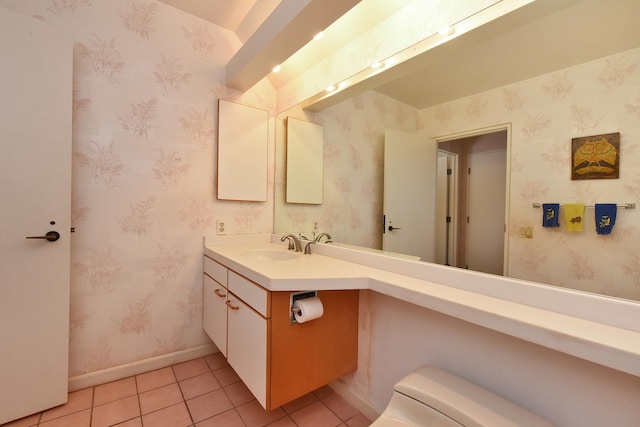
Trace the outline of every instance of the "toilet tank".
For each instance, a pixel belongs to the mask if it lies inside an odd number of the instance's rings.
[[[472,427],[552,427],[552,424],[524,408],[477,385],[436,367],[424,365],[398,382],[394,387],[394,396],[410,398],[415,403],[421,403],[463,426]]]

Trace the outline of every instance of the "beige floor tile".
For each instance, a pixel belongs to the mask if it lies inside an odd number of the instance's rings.
[[[334,393],[333,389],[327,385],[324,386],[319,388],[313,391],[313,394],[317,396],[319,400],[320,399],[323,399],[328,396]]]
[[[92,421],[91,427],[105,427],[120,423],[140,416],[140,410],[138,402],[138,396],[132,396],[102,405],[93,408]]]
[[[211,355],[206,356],[205,359],[211,370],[215,370],[223,368],[229,366],[228,362],[222,353],[218,352]]]
[[[338,417],[321,402],[320,401],[303,408],[295,412],[290,415],[298,427],[335,427],[341,424],[342,422]]]
[[[97,406],[127,397],[129,397],[137,394],[137,389],[136,382],[134,377],[131,377],[112,382],[97,386],[94,389],[94,405]]]
[[[93,399],[93,387],[69,393],[68,397],[68,401],[66,404],[50,409],[43,412],[41,422],[47,421],[80,411],[86,409],[91,408]]]
[[[251,392],[246,386],[243,382],[236,382],[224,388],[225,391],[232,403],[236,407],[249,402],[255,398]]]
[[[193,360],[174,365],[173,368],[176,378],[179,381],[189,378],[197,376],[211,371],[207,363],[204,358],[199,358],[194,360]]]
[[[358,413],[357,415],[346,421],[347,426],[352,427],[369,427],[372,423],[372,421],[365,417],[362,413]]]
[[[192,399],[187,400],[187,406],[195,423],[214,416],[233,408],[233,405],[223,390],[219,389],[205,394]]]
[[[192,420],[184,402],[179,403],[165,408],[158,411],[147,414],[142,417],[144,426],[161,427],[187,427],[192,425]]]
[[[309,393],[291,402],[284,405],[283,407],[285,411],[289,414],[318,401],[317,396],[313,393]]]
[[[248,427],[262,427],[287,415],[281,407],[271,411],[265,411],[256,399],[250,402],[236,408],[241,417],[247,426]]]
[[[167,367],[139,375],[136,376],[137,385],[139,394],[146,391],[176,382],[175,376],[171,367]]]
[[[185,399],[190,399],[214,390],[222,388],[212,372],[209,372],[204,374],[181,381],[179,384]]]
[[[91,427],[91,409],[85,409],[85,410],[77,412],[58,418],[56,418],[46,422],[38,424],[43,427]]]
[[[322,402],[343,421],[349,420],[360,412],[355,408],[342,397],[335,393],[333,393],[323,399],[322,398]]]
[[[137,417],[139,418],[132,419],[116,425],[113,427],[143,427],[142,421],[142,417]]]
[[[24,417],[14,421],[0,425],[0,427],[32,427],[37,425],[40,419],[41,413],[37,413],[26,417]]]
[[[231,367],[227,367],[216,370],[213,372],[218,381],[222,387],[241,381],[239,377]]]
[[[245,424],[242,419],[238,413],[235,409],[231,409],[215,416],[202,421],[196,424],[196,427],[245,427]]]
[[[367,427],[372,423],[329,387],[325,386],[272,411],[265,411],[246,386],[220,353],[216,353],[190,361],[70,393],[67,404],[0,426],[5,427],[190,427]]]
[[[293,420],[289,417],[287,416],[273,422],[267,425],[266,427],[297,427]]]
[[[184,401],[180,388],[177,383],[175,383],[164,386],[139,394],[140,410],[143,415],[171,406]]]

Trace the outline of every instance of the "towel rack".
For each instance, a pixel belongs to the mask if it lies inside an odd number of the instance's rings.
[[[635,209],[636,207],[636,203],[626,203],[622,204],[618,204],[617,206],[618,208],[627,209]],[[543,204],[541,203],[534,203],[531,205],[535,208],[541,208]],[[585,205],[585,208],[591,208],[595,207],[595,205]],[[562,204],[559,206],[563,206]]]

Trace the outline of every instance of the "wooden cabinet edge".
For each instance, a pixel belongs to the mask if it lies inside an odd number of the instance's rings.
[[[324,313],[321,318],[301,324],[289,324],[289,292],[272,292],[272,331],[270,339],[270,372],[271,376],[270,387],[270,405],[267,409],[274,409],[317,389],[357,369],[358,317],[359,290],[348,290],[344,291],[318,291],[318,297],[323,301]]]

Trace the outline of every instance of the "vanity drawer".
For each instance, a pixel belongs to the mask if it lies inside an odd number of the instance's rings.
[[[265,318],[269,318],[270,314],[268,308],[269,293],[263,288],[231,270],[229,270],[228,279],[228,289],[259,313]]]
[[[225,287],[227,287],[227,275],[228,269],[224,266],[206,256],[204,258],[204,272],[220,284]]]

